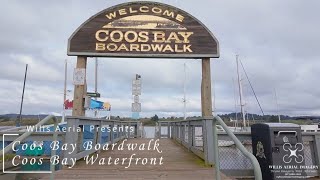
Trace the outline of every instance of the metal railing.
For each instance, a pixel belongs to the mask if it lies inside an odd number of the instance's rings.
[[[230,143],[231,139],[226,132],[218,132],[218,140],[220,145],[219,149],[220,163],[220,169],[224,174],[232,176],[242,176],[249,177],[254,175],[253,168],[252,164],[245,159],[244,155],[240,154],[236,148],[235,148],[234,144]],[[304,147],[304,153],[305,165],[319,165],[320,159],[320,132],[302,132],[302,139]],[[241,142],[250,153],[253,149],[252,146],[252,141],[251,132],[233,132],[234,134]],[[311,177],[320,176],[320,169],[316,169],[311,171],[306,172],[306,175]],[[239,163],[234,163],[235,160]]]
[[[96,152],[95,148],[88,151],[84,150],[83,146],[83,142],[88,139],[88,135],[84,135],[84,126],[90,125],[95,127],[93,131],[89,135],[92,136],[93,142],[92,146],[94,146],[98,143],[101,143],[101,147],[106,144],[115,143],[125,138],[129,138],[138,137],[141,135],[141,124],[137,121],[129,121],[111,120],[94,118],[82,117],[76,117],[70,116],[65,118],[67,122],[63,124],[58,124],[58,119],[54,116],[50,115],[45,118],[33,127],[33,130],[39,129],[50,120],[52,119],[54,120],[54,124],[52,132],[38,132],[30,130],[25,132],[21,131],[8,131],[0,132],[2,135],[6,134],[10,134],[21,135],[17,138],[11,136],[7,136],[6,141],[14,141],[2,149],[0,153],[7,153],[13,151],[11,150],[19,144],[14,142],[18,141],[22,142],[27,140],[32,141],[41,141],[48,140],[55,141],[60,140],[62,144],[66,144],[68,147],[72,144],[77,144],[77,148],[71,154],[66,151],[62,153],[60,158],[67,158],[67,165],[70,165],[70,158],[75,158],[78,160],[86,156]],[[98,129],[103,127],[108,127],[112,130],[110,131],[107,136],[103,136],[102,129]],[[50,171],[52,172],[50,175],[50,179],[54,179],[55,166],[51,162],[50,167]],[[127,126],[128,128],[133,127],[134,131],[130,133],[130,131],[120,131],[119,129],[124,126]],[[55,156],[57,150],[51,148],[51,156]],[[59,125],[62,129],[63,125],[65,130],[56,131],[58,126]],[[76,128],[83,128],[79,133]],[[58,135],[63,135],[63,138],[59,137],[58,139]],[[48,139],[51,134],[52,138]],[[71,149],[70,146],[66,149]],[[48,127],[52,127],[50,124]]]
[[[12,149],[16,147],[18,144],[14,142],[19,141],[23,141],[33,134],[33,133],[37,133],[34,131],[27,131],[17,138],[11,143],[7,146],[3,148],[0,152],[1,155],[12,151]],[[52,115],[50,115],[48,116],[35,125],[34,129],[40,128],[42,125],[46,124],[49,120],[53,119],[54,120],[54,131],[52,132],[46,132],[46,134],[53,134],[53,141],[57,141],[58,136],[58,132],[56,131],[55,130],[56,129],[58,125],[58,121],[56,117]],[[50,179],[52,180],[54,179],[54,175],[55,167],[53,163],[51,163],[50,166],[50,172],[51,170]],[[51,149],[51,156],[55,156],[56,155],[56,151],[55,149]],[[6,132],[4,133],[9,134],[9,132]],[[10,132],[11,134],[14,132]]]
[[[216,127],[218,122],[223,128],[239,150],[249,159],[253,166],[255,179],[262,180],[261,168],[257,160],[254,155],[247,150],[233,133],[229,129],[219,116],[213,117],[204,117],[195,119],[191,119],[176,121],[159,121],[157,125],[156,136],[159,138],[168,137],[166,138],[171,138],[178,142],[195,154],[204,160],[206,165],[215,165],[215,173],[216,179],[220,180],[220,163],[219,159],[218,136],[218,131]],[[163,135],[162,131],[163,126],[167,126],[166,131],[168,132]]]
[[[101,152],[95,148],[85,150],[83,146],[84,141],[89,138],[92,142],[92,147],[94,147],[99,143],[102,147],[107,144],[112,144],[120,141],[125,138],[130,138],[137,137],[141,134],[139,131],[139,121],[128,121],[112,120],[96,118],[82,117],[71,116],[67,118],[67,128],[81,128],[85,129],[84,125],[85,126],[94,126],[94,129],[89,133],[93,135],[90,137],[85,137],[84,132],[86,130],[80,132],[74,131],[68,131],[66,134],[65,143],[69,146],[75,143],[77,148],[72,153],[65,151],[63,156],[67,159],[67,163],[69,166],[72,162],[69,160],[74,159],[78,160],[96,152]],[[121,127],[129,127],[127,128],[133,127],[135,131],[131,132],[124,129],[120,130]],[[104,128],[108,127],[110,131],[104,134],[101,128],[105,127]]]
[[[244,155],[248,158],[249,158],[253,166],[254,172],[254,176],[256,180],[262,180],[262,175],[260,165],[258,161],[254,155],[247,150],[239,140],[231,131],[223,121],[220,117],[216,116],[213,118],[219,122],[219,123],[223,128],[229,136],[235,143],[235,144]],[[216,136],[215,141],[218,142],[218,138],[216,133]],[[219,161],[216,161],[216,163],[219,163]],[[219,148],[215,148],[216,150]]]

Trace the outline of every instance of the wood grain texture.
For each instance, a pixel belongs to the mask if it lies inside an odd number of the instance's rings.
[[[72,116],[83,116],[85,115],[84,102],[84,97],[86,94],[86,82],[85,85],[75,85],[74,88],[74,98],[73,103]],[[85,68],[86,70],[87,62],[87,57],[82,56],[78,56],[77,59],[77,63],[76,68]]]
[[[129,3],[121,4],[104,10],[95,15],[90,18],[73,33],[68,42],[68,55],[98,56],[102,56],[106,57],[110,56],[123,57],[152,57],[156,58],[159,57],[176,58],[215,57],[215,58],[219,57],[219,47],[217,39],[214,36],[201,22],[186,12],[182,10],[172,6],[160,3],[152,2],[131,2]],[[118,19],[135,15],[148,15],[162,17],[179,24],[186,28],[186,30],[172,29],[133,29],[127,28],[109,29],[112,30],[118,30],[124,32],[130,30],[137,32],[145,31],[149,32],[149,42],[134,42],[134,44],[152,44],[151,38],[152,40],[154,37],[151,31],[163,31],[167,35],[173,32],[185,31],[194,33],[190,37],[190,44],[193,52],[167,52],[150,51],[146,52],[138,51],[129,51],[124,50],[118,51],[100,51],[96,50],[96,46],[97,40],[95,35],[98,30],[109,28],[102,28],[107,24],[113,22]],[[122,9],[129,11],[130,8],[135,9],[139,9],[142,5],[151,8],[155,7],[163,10],[163,11],[167,10],[174,13],[175,15],[180,14],[184,17],[182,23],[175,18],[172,18],[162,14],[151,12],[153,11],[145,12],[128,13],[125,15],[118,15],[113,19],[106,18],[106,14],[109,14],[113,12],[118,12]],[[153,44],[169,44],[173,47],[176,45],[182,45],[182,43],[158,43]],[[128,46],[133,43],[122,41],[116,45],[124,44]],[[105,43],[111,42],[109,38]]]
[[[68,169],[66,168],[55,173],[55,179],[60,180],[84,179],[93,180],[99,179],[126,180],[142,180],[146,179],[179,180],[210,180],[214,179],[214,173],[212,168],[204,166],[203,161],[183,147],[175,143],[169,139],[161,139],[159,149],[163,150],[162,154],[152,151],[111,151],[102,151],[99,155],[102,157],[108,157],[110,156],[114,158],[129,157],[133,153],[137,154],[137,157],[158,157],[162,156],[164,164],[162,165],[134,165],[127,169],[123,168],[128,164],[122,165],[101,165],[103,166],[96,165],[90,166],[86,165],[84,161],[79,161],[73,169]],[[141,144],[149,142],[149,139],[129,139],[128,142]],[[222,179],[232,179],[229,178],[222,174]],[[49,179],[48,175],[42,179]]]
[[[202,59],[202,73],[201,92],[201,101],[202,117],[214,116],[212,114],[212,105],[211,86],[211,79],[210,62],[210,58],[206,58]]]

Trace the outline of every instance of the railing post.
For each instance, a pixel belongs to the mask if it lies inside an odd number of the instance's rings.
[[[82,146],[83,142],[83,138],[84,138],[83,134],[83,130],[79,131],[81,132],[78,132],[78,136],[77,145],[78,152],[81,152],[83,148]],[[79,125],[80,128],[83,129],[84,129],[84,125]],[[76,127],[78,127],[77,125]]]
[[[110,130],[111,128],[110,135],[110,141],[112,145],[114,142],[114,135],[113,128],[115,127],[115,123],[114,120],[110,126],[111,126]]]
[[[173,132],[174,136],[174,139],[177,140],[177,131],[178,131],[176,122],[174,122],[173,125],[174,125],[173,130],[174,128],[174,134]]]
[[[314,153],[315,157],[314,158],[315,164],[320,164],[320,135],[314,135],[314,141],[313,145]],[[318,170],[318,176],[320,176],[320,167]]]
[[[95,128],[94,128],[93,132],[92,132],[94,136],[93,137],[93,142],[92,143],[94,147],[97,143],[98,137],[98,132],[100,131],[97,131],[97,127],[100,127],[98,125],[94,125]]]
[[[124,128],[128,126],[128,131],[123,131],[122,135],[124,140],[126,137],[127,132],[130,131],[130,127],[126,124],[128,123],[123,123]]]
[[[132,138],[131,137],[131,131],[128,131],[127,136],[128,139]],[[129,130],[131,127],[131,121],[129,121],[128,126]]]
[[[159,120],[158,124],[159,124],[158,128],[159,126],[158,134],[158,138],[161,139],[161,122]]]
[[[182,127],[184,127],[181,129],[183,129],[182,133],[183,131],[182,142],[187,142],[185,141],[186,135],[186,126],[184,123]]]
[[[66,132],[65,143],[66,143],[68,147],[69,145],[68,149],[72,149],[70,144],[75,144],[73,143],[78,142],[78,132],[74,131],[68,131]],[[68,152],[69,151],[64,151],[64,157],[67,158],[67,163],[68,165],[72,164],[71,159],[69,158],[73,158],[73,156],[77,154],[79,148],[77,147],[72,153]],[[79,121],[79,119],[73,118],[67,118],[67,129],[69,129],[69,127],[78,127]],[[76,145],[78,146],[78,144]]]
[[[220,167],[219,156],[218,139],[217,129],[216,124],[217,126],[217,122],[216,118],[213,118],[212,123],[212,127],[213,133],[212,131],[213,137],[213,157],[215,170],[216,178],[218,180],[220,180],[221,176],[220,175]]]
[[[99,123],[99,131],[97,133],[97,137],[95,143],[98,144],[96,143],[101,143],[102,135],[102,130],[101,129],[103,125],[102,119]],[[100,153],[100,150],[97,152]]]
[[[208,118],[206,119],[205,120],[204,118],[202,127],[203,131],[203,144],[204,154],[205,164],[208,165],[213,165],[214,161],[213,154],[214,153],[213,146],[213,122],[212,118]]]
[[[176,132],[175,127],[175,123],[173,122],[170,123],[171,127],[171,138],[175,140],[175,134]]]
[[[119,137],[120,127],[120,123],[119,122],[115,125],[117,126],[116,135],[116,139],[120,138]]]
[[[175,123],[176,129],[176,141],[179,141],[179,135],[180,131],[179,126],[180,123]]]
[[[191,121],[188,121],[188,149],[190,150],[193,144],[193,135],[194,137],[193,133],[193,129],[191,125]]]
[[[56,117],[52,117],[54,118],[54,125],[53,132],[54,130],[53,137],[53,141],[57,141],[57,132],[56,130],[58,126],[58,121]],[[55,172],[55,166],[52,162],[50,165],[50,169],[51,173],[50,176],[50,180],[54,180]],[[56,155],[56,151],[55,149],[51,149],[51,157],[52,157]]]
[[[197,126],[192,126],[192,146],[196,146],[196,145],[195,136],[196,138],[195,130]]]
[[[135,128],[135,138],[138,138],[138,126],[137,121],[134,126]]]
[[[140,122],[138,120],[137,122],[137,138],[142,138],[142,127]]]
[[[182,137],[183,135],[182,132],[183,134],[182,129],[182,122],[179,122],[179,140],[181,144],[182,142]]]
[[[170,122],[167,122],[167,138],[170,138]]]

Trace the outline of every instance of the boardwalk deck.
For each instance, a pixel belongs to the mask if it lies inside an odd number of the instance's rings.
[[[75,167],[71,169],[65,168],[55,173],[55,179],[63,180],[82,179],[90,179],[94,180],[99,179],[110,179],[114,180],[119,179],[140,179],[138,180],[147,179],[168,179],[177,180],[181,179],[188,180],[210,180],[214,179],[214,173],[212,167],[205,167],[203,161],[187,150],[169,139],[161,139],[159,149],[163,151],[160,155],[157,151],[138,151],[140,150],[131,151],[127,150],[121,151],[116,150],[112,151],[102,151],[99,155],[99,157],[105,157],[120,158],[124,157],[129,158],[134,152],[137,157],[141,157],[145,158],[152,157],[163,157],[163,165],[142,165],[140,162],[138,165],[132,164],[129,168],[125,168],[129,164],[119,165],[100,165],[96,164],[92,165],[87,165],[85,161],[78,161]],[[150,139],[130,139],[125,143],[148,143]],[[231,179],[223,175],[222,175],[222,179]],[[42,178],[45,179],[49,179],[49,176]]]

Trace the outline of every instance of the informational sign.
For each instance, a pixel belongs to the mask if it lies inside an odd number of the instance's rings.
[[[84,108],[90,108],[91,101],[91,97],[90,96],[86,96],[85,99]]]
[[[132,85],[132,95],[137,95],[135,96],[140,95],[141,95],[141,80],[140,79],[136,80],[137,79],[133,80]]]
[[[110,56],[123,57],[147,57],[186,58],[192,58],[219,57],[218,42],[211,32],[198,20],[185,11],[169,5],[155,2],[145,2],[131,2],[122,4],[106,9],[91,17],[76,30],[69,39],[68,46],[68,55],[95,56],[102,56],[106,57]]]
[[[87,96],[94,97],[95,97],[99,98],[100,97],[100,93],[91,92],[87,92]]]
[[[134,86],[132,90],[132,95],[141,95],[141,87]]]
[[[141,103],[132,103],[132,112],[141,112]]]
[[[141,80],[140,79],[136,79],[132,81],[134,82],[132,84],[135,86],[141,86]]]
[[[83,68],[76,68],[74,69],[73,80],[73,84],[76,85],[84,85],[85,83],[85,74],[86,76],[85,69]]]
[[[134,95],[134,103],[139,103],[139,96],[138,95]]]

